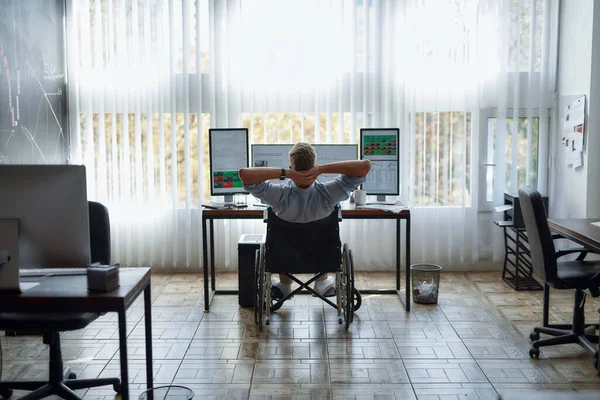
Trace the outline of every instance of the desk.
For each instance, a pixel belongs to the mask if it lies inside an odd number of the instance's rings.
[[[592,222],[599,222],[600,219],[558,219],[554,220],[548,220],[551,231],[559,234],[564,237],[596,252],[600,253],[600,227],[591,225]]]
[[[237,294],[237,290],[216,290],[216,281],[214,259],[214,220],[224,219],[263,219],[265,207],[249,207],[238,209],[234,208],[228,209],[203,209],[202,214],[203,265],[204,277],[204,297],[205,312],[209,311],[212,300],[215,294]],[[399,213],[395,213],[374,209],[357,209],[352,205],[342,205],[342,219],[390,219],[396,221],[396,288],[388,290],[359,290],[364,294],[398,294],[401,299],[400,284],[400,240],[401,220],[405,220],[406,247],[405,252],[406,265],[405,274],[405,310],[410,312],[410,210],[404,210]],[[209,269],[210,273],[211,286],[209,291]],[[210,237],[210,248],[207,242]],[[207,222],[209,226],[207,235]]]
[[[152,361],[151,301],[150,268],[121,268],[119,273],[120,287],[113,291],[104,293],[87,291],[87,275],[35,277],[27,278],[27,281],[41,282],[37,286],[20,294],[8,293],[0,293],[0,312],[22,312],[49,313],[72,312],[118,312],[122,400],[129,400],[129,385],[127,357],[127,344],[126,311],[143,291],[144,295],[144,304],[147,388],[152,388],[153,384]]]
[[[550,230],[561,235],[565,238],[577,243],[595,252],[600,253],[600,227],[591,225],[592,222],[599,222],[600,219],[557,219],[555,220],[548,220]],[[547,324],[547,311],[544,309],[544,324]],[[544,304],[548,304],[548,292],[546,289],[545,294],[545,300]],[[600,368],[598,368],[598,376],[600,376]]]

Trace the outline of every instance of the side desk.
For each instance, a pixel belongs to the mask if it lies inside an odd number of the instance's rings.
[[[597,253],[600,253],[600,227],[598,226],[590,225],[594,222],[600,222],[600,219],[596,218],[597,219],[562,219],[548,220],[550,229],[553,233],[557,233],[564,237]],[[545,290],[545,304],[548,304],[548,299],[549,293]],[[544,319],[544,324],[547,324],[547,320],[548,318],[545,310]],[[598,368],[597,375],[600,376],[600,368]],[[600,309],[598,311],[600,314]]]
[[[239,219],[263,219],[265,207],[250,207],[246,208],[216,209],[202,209],[203,268],[204,276],[204,309],[207,313],[210,309],[210,305],[215,294],[238,294],[237,290],[216,290],[216,281],[214,251],[214,220]],[[401,221],[405,219],[405,234],[406,238],[405,255],[406,264],[405,273],[405,298],[404,305],[406,311],[410,311],[410,237],[410,210],[404,210],[399,213],[395,213],[374,209],[357,209],[352,205],[342,204],[342,220],[359,219],[390,219],[396,221],[396,285],[395,289],[374,290],[366,289],[358,289],[364,294],[397,294],[402,299],[400,288],[401,284],[400,270],[401,244]],[[211,286],[209,290],[209,270]]]
[[[113,291],[104,293],[87,291],[87,275],[55,276],[21,278],[25,281],[40,282],[38,285],[20,294],[10,293],[0,293],[0,312],[49,313],[74,312],[118,312],[120,358],[121,378],[121,398],[125,400],[129,399],[129,384],[127,354],[127,344],[126,311],[143,291],[144,295],[145,341],[146,349],[146,376],[148,389],[153,388],[152,355],[151,304],[151,291],[150,268],[121,268],[119,274],[120,287]]]

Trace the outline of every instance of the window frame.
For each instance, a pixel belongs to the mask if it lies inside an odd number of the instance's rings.
[[[501,204],[494,204],[494,200],[488,202],[486,197],[487,191],[487,183],[486,178],[487,168],[494,168],[494,178],[497,174],[498,160],[494,159],[491,163],[487,163],[487,154],[489,142],[488,119],[493,118],[498,118],[498,108],[479,109],[479,128],[480,132],[479,141],[479,160],[478,165],[479,169],[478,188],[478,192],[477,196],[478,202],[478,212],[490,212],[494,211],[494,207]],[[531,108],[532,114],[528,115],[530,110],[526,108],[519,108],[517,118],[537,118],[541,120],[540,108]],[[539,142],[543,133],[539,128],[538,135],[538,162],[537,167],[539,172],[541,165],[541,155],[539,151]],[[506,118],[514,118],[514,108],[506,108]]]

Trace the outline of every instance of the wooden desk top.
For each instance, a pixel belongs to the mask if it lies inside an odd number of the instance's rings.
[[[130,306],[137,297],[150,283],[150,268],[121,268],[119,272],[120,287],[110,292],[91,292],[87,290],[87,275],[34,277],[20,278],[25,282],[41,282],[36,286],[20,294],[12,293],[0,293],[0,311],[7,312],[15,311],[32,312],[99,312],[116,311]]]
[[[203,217],[219,219],[233,219],[237,218],[258,219],[262,218],[266,207],[256,206],[249,206],[251,207],[239,208],[217,209],[202,209]],[[406,218],[410,216],[410,210],[408,209],[404,210],[399,213],[395,213],[376,209],[365,209],[363,208],[357,209],[354,204],[348,204],[342,203],[342,217],[350,219],[367,218],[385,218],[387,219]]]
[[[599,222],[600,219],[558,219],[554,220],[548,220],[549,224],[551,230],[577,243],[594,250],[600,253],[600,227],[591,225],[592,222]]]

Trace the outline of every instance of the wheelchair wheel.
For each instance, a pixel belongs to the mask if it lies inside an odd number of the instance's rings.
[[[256,322],[260,331],[262,331],[263,315],[264,314],[265,296],[265,245],[261,244],[259,251],[258,264],[255,269],[256,285],[255,311],[256,317]]]
[[[347,277],[347,281],[346,290],[347,293],[346,298],[346,305],[347,309],[346,314],[346,329],[348,329],[350,325],[353,321],[355,308],[355,300],[354,275],[353,260],[352,251],[348,249]]]
[[[258,306],[257,308],[258,300],[258,279],[260,260],[260,251],[257,249],[255,252],[255,260],[254,283],[253,288],[254,310],[254,320],[257,325],[258,323]]]
[[[341,298],[343,319],[345,322],[345,328],[348,329],[353,319],[354,301],[354,292],[352,276],[352,272],[353,268],[352,263],[352,256],[347,244],[344,244],[343,248],[342,263],[342,280],[341,285],[342,289]]]

